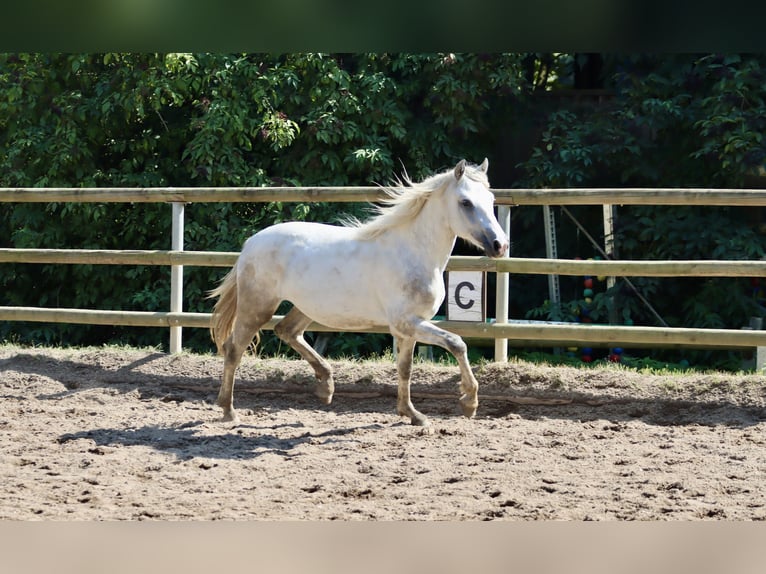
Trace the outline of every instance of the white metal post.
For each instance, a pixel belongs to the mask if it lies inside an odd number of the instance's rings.
[[[603,211],[604,243],[604,250],[607,259],[614,259],[616,255],[615,250],[614,224],[615,214],[615,205],[604,204],[602,207]],[[616,308],[614,306],[614,299],[612,297],[609,307],[609,320],[610,324],[616,324],[619,322]],[[607,289],[611,289],[615,286],[616,280],[614,276],[608,276],[606,279],[607,285]]]
[[[185,204],[178,202],[172,202],[172,210],[171,249],[175,251],[183,251],[184,219],[184,214]],[[170,313],[182,312],[183,302],[183,265],[171,265],[171,288]],[[170,342],[169,347],[170,353],[175,354],[181,352],[182,346],[182,326],[170,326]]]
[[[557,242],[557,236],[555,224],[555,215],[550,205],[543,205],[544,221],[544,226],[546,241],[546,257],[549,259],[558,259]],[[560,284],[558,275],[548,275],[549,299],[551,304],[556,306],[560,301]]]
[[[498,272],[496,275],[496,303],[495,320],[497,324],[504,324],[508,322],[509,308],[509,297],[510,293],[509,284],[509,274],[506,272]],[[511,219],[510,215],[510,206],[504,205],[498,205],[498,221],[508,237],[510,242],[511,231],[510,226]],[[508,339],[495,339],[495,352],[494,356],[496,362],[506,362],[508,359]],[[510,244],[509,248],[504,257],[510,257]]]
[[[615,214],[614,205],[605,204],[602,206],[603,212],[604,240],[604,250],[608,259],[614,259],[615,254],[614,222]],[[615,277],[611,276],[607,278],[607,287],[610,288],[614,286],[615,282]]]
[[[546,241],[546,257],[549,259],[558,259],[557,236],[555,218],[555,213],[550,205],[544,205],[543,208],[545,237]],[[560,286],[559,275],[549,273],[548,277],[549,300],[551,305],[555,307],[560,304]],[[561,349],[556,346],[553,350],[554,355],[560,355]]]

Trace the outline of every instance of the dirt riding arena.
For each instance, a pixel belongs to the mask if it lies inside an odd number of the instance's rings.
[[[480,407],[475,420],[458,416],[458,368],[419,363],[413,370],[414,403],[433,423],[432,434],[405,423],[395,412],[395,368],[389,363],[334,362],[337,394],[331,406],[320,405],[311,392],[313,384],[309,367],[300,361],[244,359],[234,393],[242,421],[237,424],[219,422],[220,409],[214,406],[222,363],[219,357],[125,349],[52,350],[1,346],[0,351],[0,482],[0,519],[23,520],[472,520],[764,520],[766,511],[766,377],[753,375],[649,375],[614,366],[595,369],[547,367],[515,362],[474,367],[480,386]]]

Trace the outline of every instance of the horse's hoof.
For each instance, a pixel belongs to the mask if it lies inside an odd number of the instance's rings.
[[[460,403],[463,415],[467,418],[473,418],[477,411],[478,406],[478,402],[474,401],[468,402],[461,398]]]
[[[315,394],[323,404],[327,405],[331,404],[333,396],[333,392],[327,392],[327,390],[319,387],[315,390]]]
[[[221,417],[221,422],[239,423],[240,419],[238,415],[235,411],[231,410],[232,411],[225,411],[222,418]]]
[[[426,428],[432,427],[431,426],[430,420],[424,415],[420,413],[417,413],[411,416],[411,424],[414,426],[418,426]]]
[[[331,404],[334,392],[334,384],[331,378],[325,381],[319,380],[318,379],[315,389],[314,393],[320,400],[323,404],[327,405]]]

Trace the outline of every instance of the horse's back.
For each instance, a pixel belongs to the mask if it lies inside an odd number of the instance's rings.
[[[238,273],[242,280],[240,288],[272,292],[281,299],[290,301],[312,318],[327,325],[342,328],[364,328],[385,323],[384,311],[376,306],[374,292],[377,284],[386,273],[382,268],[374,246],[370,241],[360,240],[354,228],[307,222],[287,222],[269,227],[250,237],[244,245],[238,264]]]
[[[326,224],[307,222],[285,222],[268,227],[251,236],[245,243],[242,252],[243,257],[295,258],[305,254],[321,252],[327,254],[334,250],[343,249],[343,245],[354,239],[353,229]]]

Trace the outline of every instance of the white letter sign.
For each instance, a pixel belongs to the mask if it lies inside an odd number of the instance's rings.
[[[485,273],[478,271],[453,271],[447,273],[447,304],[446,315],[448,320],[484,322],[485,318]]]

